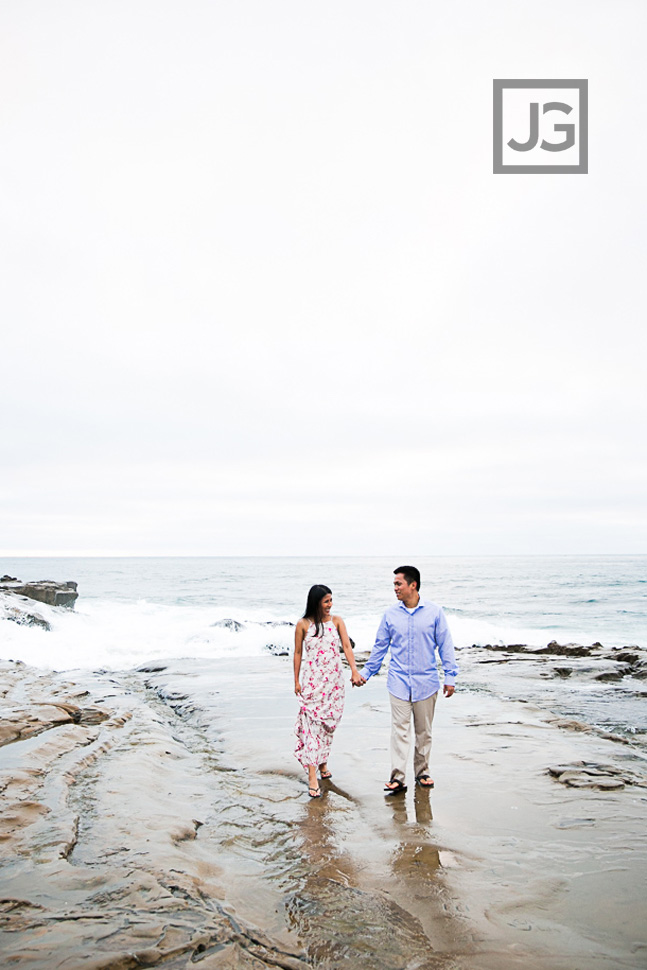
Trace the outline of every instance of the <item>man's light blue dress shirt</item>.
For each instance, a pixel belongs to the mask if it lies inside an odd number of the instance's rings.
[[[455,659],[454,647],[444,611],[433,602],[420,600],[413,612],[409,612],[402,602],[395,604],[385,612],[380,623],[372,651],[361,672],[363,677],[367,679],[378,673],[389,647],[391,651],[387,680],[388,692],[402,700],[420,701],[437,692],[440,686],[436,656],[436,651],[442,663],[445,685],[454,685],[458,670]]]

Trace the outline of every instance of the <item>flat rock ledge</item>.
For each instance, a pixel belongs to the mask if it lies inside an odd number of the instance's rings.
[[[60,582],[49,580],[44,580],[36,582],[23,582],[14,577],[6,575],[0,578],[0,591],[11,594],[21,596],[44,603],[50,606],[61,606],[69,608],[73,608],[78,595],[77,588],[77,583],[72,581]]]
[[[587,788],[602,791],[618,790],[630,785],[647,789],[647,778],[625,768],[618,767],[611,764],[578,761],[573,763],[550,766],[547,771],[561,783],[569,787],[578,788]]]
[[[35,603],[40,602],[48,606],[72,609],[78,596],[77,584],[71,581],[57,582],[48,580],[36,582],[22,582],[16,578],[6,575],[0,578],[0,619],[7,619],[23,626],[33,626],[48,630],[52,629],[49,621],[39,612],[34,609]]]

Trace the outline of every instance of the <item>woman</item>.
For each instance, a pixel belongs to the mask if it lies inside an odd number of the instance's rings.
[[[315,585],[309,591],[305,612],[296,627],[294,660],[295,694],[301,697],[301,705],[295,727],[297,739],[295,755],[308,773],[310,797],[320,797],[321,792],[317,779],[317,767],[323,780],[331,777],[327,762],[334,731],[341,719],[344,703],[344,684],[339,649],[340,643],[350,666],[352,684],[359,686],[364,682],[356,667],[353,652],[343,619],[331,614],[332,600],[331,590],[326,585]]]

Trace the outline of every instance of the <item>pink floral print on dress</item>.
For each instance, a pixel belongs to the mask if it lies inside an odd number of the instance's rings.
[[[333,621],[323,624],[322,636],[317,637],[315,625],[311,623],[304,639],[300,680],[302,689],[301,704],[295,727],[296,740],[295,755],[304,768],[310,765],[320,765],[328,760],[334,732],[342,717],[345,695],[342,667],[340,656],[340,638]]]

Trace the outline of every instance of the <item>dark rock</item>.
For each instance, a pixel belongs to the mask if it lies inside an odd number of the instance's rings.
[[[553,640],[544,647],[531,647],[521,644],[497,645],[486,644],[480,649],[487,649],[497,652],[526,654],[530,657],[553,656],[584,657],[589,655],[602,645],[596,644],[589,646],[577,644],[561,644]]]
[[[555,667],[555,672],[557,676],[564,678],[571,676],[573,669],[572,667]]]
[[[265,647],[272,655],[277,656],[289,656],[290,652],[288,648],[284,645],[280,645],[272,643],[268,643]]]
[[[590,656],[592,650],[602,645],[598,644],[594,644],[590,646],[586,646],[577,644],[560,644],[555,641],[551,641],[546,647],[533,652],[540,655],[543,654],[574,657],[583,657]]]
[[[244,624],[236,620],[227,618],[227,619],[220,620],[213,623],[212,626],[213,627],[223,628],[238,632],[244,628]]]
[[[624,676],[630,672],[630,667],[621,667],[614,671],[609,671],[599,674],[595,678],[596,680],[602,682],[616,682],[621,680]]]
[[[44,581],[23,583],[12,578],[4,577],[0,582],[0,591],[24,596],[51,606],[61,606],[72,608],[78,596],[77,583],[70,581],[66,582]]]
[[[496,645],[488,644],[482,645],[474,644],[473,647],[500,652],[516,652],[523,653],[527,652],[534,653],[534,651],[526,645],[519,644],[503,645]]]
[[[356,647],[355,641],[351,638],[349,636],[349,641],[352,649],[355,651],[355,645]],[[339,648],[339,652],[343,655],[343,647],[340,642]]]
[[[25,597],[7,595],[5,596],[0,596],[0,606],[4,606],[4,610],[0,613],[0,617],[4,618],[23,626],[36,626],[49,631],[51,628],[50,623],[42,616],[30,607],[29,600]]]
[[[175,703],[179,701],[183,701],[188,699],[188,695],[180,691],[170,690],[163,687],[157,689],[157,693],[160,698],[166,702]]]
[[[23,611],[17,608],[10,608],[6,614],[6,618],[21,625],[40,627],[45,630],[50,631],[51,627],[50,623],[39,614],[35,612],[31,612]]]

